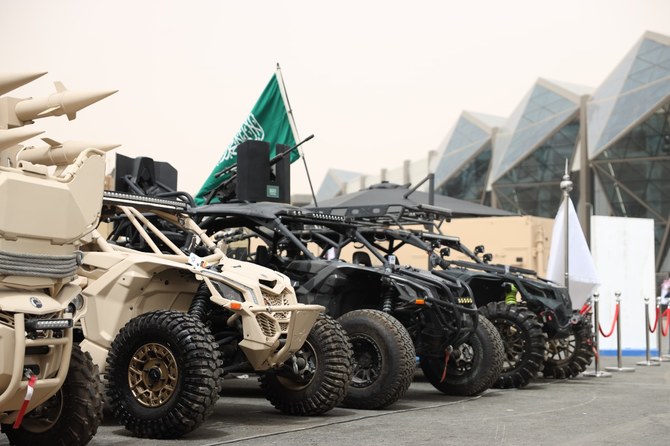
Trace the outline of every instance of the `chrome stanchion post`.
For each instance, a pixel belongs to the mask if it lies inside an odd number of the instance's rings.
[[[621,334],[621,310],[620,306],[621,298],[621,294],[618,290],[616,293],[615,291],[617,309],[618,308],[616,321],[617,337],[617,367],[606,367],[606,370],[614,372],[634,372],[636,369],[629,367],[622,367],[622,357]]]
[[[660,362],[652,362],[650,359],[650,323],[648,309],[649,311],[649,297],[646,295],[644,299],[645,303],[645,329],[646,351],[646,360],[644,361],[637,362],[637,366],[660,366]]]
[[[651,360],[658,362],[666,362],[670,361],[670,358],[665,357],[662,353],[662,326],[663,320],[661,312],[661,297],[657,295],[656,300],[656,309],[658,317],[657,324],[657,338],[658,356],[652,357]]]
[[[593,323],[595,338],[595,371],[589,371],[582,373],[583,376],[588,377],[611,377],[612,374],[604,371],[600,371],[599,366],[599,315],[598,311],[599,305],[599,293],[593,293]]]

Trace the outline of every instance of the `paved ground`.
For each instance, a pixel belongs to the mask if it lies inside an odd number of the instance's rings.
[[[479,397],[469,398],[449,397],[438,392],[418,374],[404,399],[384,411],[366,411],[337,408],[320,417],[293,417],[281,415],[263,398],[253,377],[247,380],[228,380],[223,397],[218,402],[215,412],[201,428],[179,440],[163,441],[134,438],[110,419],[106,419],[90,445],[95,446],[177,445],[181,446],[252,445],[387,445],[421,444],[440,445],[670,445],[670,361],[659,367],[642,367],[635,364],[644,358],[624,357],[621,365],[636,369],[633,373],[613,373],[611,378],[590,378],[582,376],[569,380],[538,380],[522,390],[489,390]],[[601,368],[617,365],[617,357],[602,357]],[[0,445],[7,445],[6,437],[1,437]]]

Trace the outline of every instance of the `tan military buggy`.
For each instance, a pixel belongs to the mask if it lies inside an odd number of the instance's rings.
[[[197,427],[213,409],[222,377],[233,372],[258,373],[267,398],[282,412],[298,415],[316,415],[328,411],[343,400],[352,374],[352,354],[345,334],[337,322],[323,314],[323,306],[298,304],[289,279],[284,275],[260,266],[227,258],[223,252],[188,215],[188,204],[181,200],[144,197],[106,191],[103,216],[114,226],[108,238],[94,231],[93,243],[87,247],[79,273],[84,279],[84,295],[89,301],[89,310],[82,324],[85,340],[80,343],[104,372],[108,401],[116,418],[136,435],[157,438],[175,438]]]

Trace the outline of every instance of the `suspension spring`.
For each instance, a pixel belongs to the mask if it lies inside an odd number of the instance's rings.
[[[200,285],[194,296],[188,311],[189,314],[196,317],[199,321],[205,321],[205,317],[208,311],[209,307],[209,303],[210,293],[206,285],[203,281]]]
[[[392,290],[387,288],[384,292],[383,294],[384,298],[382,309],[383,312],[388,314],[392,313],[393,309],[393,299],[394,295]]]

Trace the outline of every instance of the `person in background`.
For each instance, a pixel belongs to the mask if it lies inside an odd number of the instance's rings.
[[[660,301],[660,305],[661,315],[665,312],[668,307],[670,303],[670,272],[667,277],[661,284]]]

